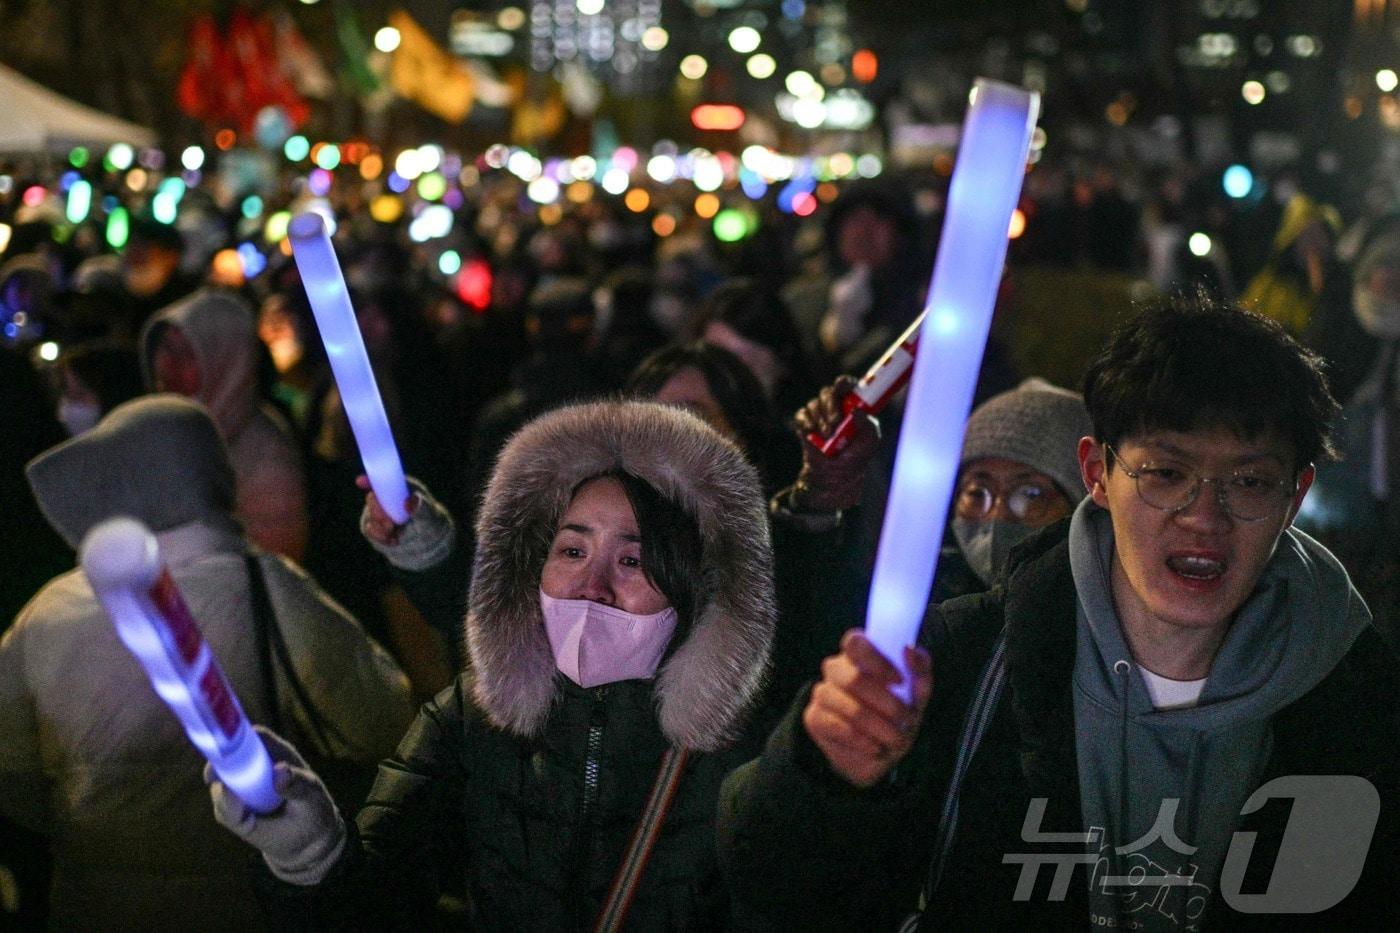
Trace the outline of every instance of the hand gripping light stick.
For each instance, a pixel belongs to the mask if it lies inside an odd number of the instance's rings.
[[[846,447],[855,428],[856,413],[878,414],[898,391],[906,385],[911,374],[917,348],[919,333],[927,314],[926,308],[906,330],[868,370],[852,390],[842,400],[844,416],[830,435],[825,437],[818,432],[810,432],[807,436],[808,441],[826,456],[834,456]]]
[[[949,191],[947,211],[913,369],[867,609],[866,634],[877,649],[906,675],[896,691],[908,703],[912,691],[902,649],[914,643],[925,612],[960,457],[962,442],[1006,253],[1010,220],[1021,190],[1029,144],[1039,107],[1039,95],[1005,84],[980,78],[974,85]]]
[[[119,637],[143,667],[156,693],[175,712],[192,744],[208,759],[221,781],[251,809],[260,813],[272,812],[282,803],[273,786],[272,759],[244,714],[237,699],[168,572],[163,567],[156,538],[141,522],[118,516],[90,530],[80,547],[80,564]]]
[[[409,518],[405,506],[409,493],[400,459],[352,307],[346,285],[323,218],[313,211],[297,215],[289,224],[288,233],[294,254],[371,487],[384,510],[399,525]]]

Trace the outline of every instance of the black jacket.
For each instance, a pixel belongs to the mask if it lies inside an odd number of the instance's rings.
[[[1002,861],[1010,853],[1067,854],[1073,846],[1027,844],[1021,837],[1029,803],[1036,796],[1048,799],[1041,831],[1082,833],[1071,681],[1075,655],[1075,591],[1070,570],[1066,521],[1017,549],[1006,587],[946,603],[927,621],[922,639],[934,659],[934,693],[914,747],[889,780],[871,790],[857,790],[835,776],[800,724],[803,695],[770,740],[764,754],[732,775],[721,792],[720,853],[743,926],[773,929],[895,929],[919,904],[966,710],[1004,622],[1007,627],[1007,686],[961,788],[958,828],[941,881],[929,904],[923,929],[1086,928],[1089,924],[1086,868],[1078,865],[1064,901],[1048,902],[1051,868],[1042,868],[1032,898],[1018,903],[1013,897],[1022,866]],[[1349,922],[1371,925],[1400,915],[1390,889],[1400,846],[1400,779],[1396,751],[1400,728],[1395,657],[1369,627],[1324,682],[1274,717],[1273,750],[1261,781],[1296,774],[1355,774],[1369,779],[1379,791],[1382,808],[1363,876],[1352,893],[1331,912],[1289,921],[1326,928]],[[1290,810],[1272,803],[1243,819],[1238,831],[1259,833],[1242,892],[1263,893]],[[1233,914],[1217,890],[1204,918],[1204,928],[1278,927],[1281,916]]]
[[[394,756],[382,763],[370,797],[355,821],[344,855],[325,882],[309,891],[277,884],[281,898],[274,912],[294,927],[419,928],[430,919],[440,889],[465,881],[471,930],[592,930],[652,788],[667,742],[657,726],[650,682],[632,681],[586,690],[567,683],[540,736],[530,740],[494,728],[464,692],[465,677],[424,707]],[[627,930],[707,930],[722,924],[726,909],[713,842],[713,810],[721,779],[746,756],[739,748],[713,754],[691,753],[627,917]],[[463,871],[465,880],[442,877],[448,871]]]

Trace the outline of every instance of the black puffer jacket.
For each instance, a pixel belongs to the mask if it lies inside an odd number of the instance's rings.
[[[1067,521],[1052,526],[1014,550],[1005,588],[950,601],[930,615],[920,639],[933,656],[934,691],[914,747],[886,783],[860,791],[836,776],[801,725],[804,691],[757,760],[737,770],[724,786],[717,834],[726,873],[743,927],[768,930],[893,930],[918,906],[967,710],[1004,623],[1007,627],[1005,692],[969,765],[958,802],[958,829],[920,929],[1085,929],[1090,926],[1085,867],[1071,862],[1073,877],[1059,900],[1048,898],[1055,862],[1041,867],[1033,897],[1016,898],[1023,866],[1005,855],[1075,855],[1072,845],[1029,844],[1021,837],[1031,799],[1046,800],[1042,831],[1083,834],[1071,679],[1075,658],[1075,591],[1069,564]],[[1359,774],[1379,791],[1381,810],[1364,871],[1352,893],[1331,911],[1307,917],[1236,913],[1218,896],[1211,900],[1199,929],[1335,929],[1393,924],[1400,914],[1393,897],[1394,864],[1400,857],[1400,719],[1396,657],[1369,626],[1324,681],[1274,716],[1272,749],[1258,784],[1285,775]],[[1267,888],[1291,809],[1271,803],[1241,820],[1239,831],[1259,834],[1240,891],[1259,894]]]
[[[392,758],[384,762],[340,863],[319,887],[287,898],[283,915],[294,921],[360,927],[413,924],[437,897],[439,871],[464,863],[474,930],[591,930],[638,824],[668,746],[686,750],[689,758],[627,917],[626,928],[641,930],[714,929],[726,913],[714,850],[713,821],[721,778],[753,751],[734,747],[751,706],[761,689],[774,625],[771,558],[766,512],[755,473],[735,447],[689,413],[647,402],[586,404],[551,412],[522,429],[503,450],[480,513],[466,632],[470,671],[425,707]],[[579,481],[615,468],[640,477],[695,517],[701,531],[706,598],[652,681],[630,680],[585,691],[557,672],[538,601],[540,573],[560,517]]]

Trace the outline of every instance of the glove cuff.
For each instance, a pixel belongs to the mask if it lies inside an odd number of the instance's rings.
[[[424,571],[445,560],[450,554],[455,543],[455,523],[447,509],[431,496],[425,486],[411,476],[406,479],[411,490],[419,497],[418,507],[410,514],[408,521],[400,528],[397,544],[384,545],[366,536],[372,546],[396,567],[408,571]],[[362,533],[366,531],[369,513],[367,506],[361,515],[360,526]]]
[[[274,876],[285,882],[300,886],[313,886],[324,880],[340,859],[347,842],[347,832],[343,821],[337,812],[335,816],[334,831],[326,837],[324,843],[310,847],[300,853],[293,863],[275,860],[264,853],[264,861]]]

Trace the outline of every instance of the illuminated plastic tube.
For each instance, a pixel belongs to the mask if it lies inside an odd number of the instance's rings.
[[[322,217],[311,211],[297,216],[290,222],[287,233],[336,381],[370,484],[383,509],[398,524],[408,520],[405,504],[409,493],[400,459],[351,304],[345,282]]]
[[[108,520],[89,531],[80,548],[80,564],[120,638],[144,668],[156,693],[175,713],[192,743],[208,760],[221,781],[253,811],[268,814],[282,802],[273,787],[272,763],[265,747],[244,714],[237,699],[168,572],[163,568],[155,536],[135,519],[121,517]]]
[[[979,79],[974,85],[949,192],[946,215],[911,380],[868,603],[866,633],[873,644],[907,676],[896,691],[908,702],[910,692],[902,648],[914,643],[925,612],[959,461],[964,433],[985,346],[1007,247],[1009,223],[1021,191],[1030,139],[1038,113],[1039,95],[1002,83]]]

